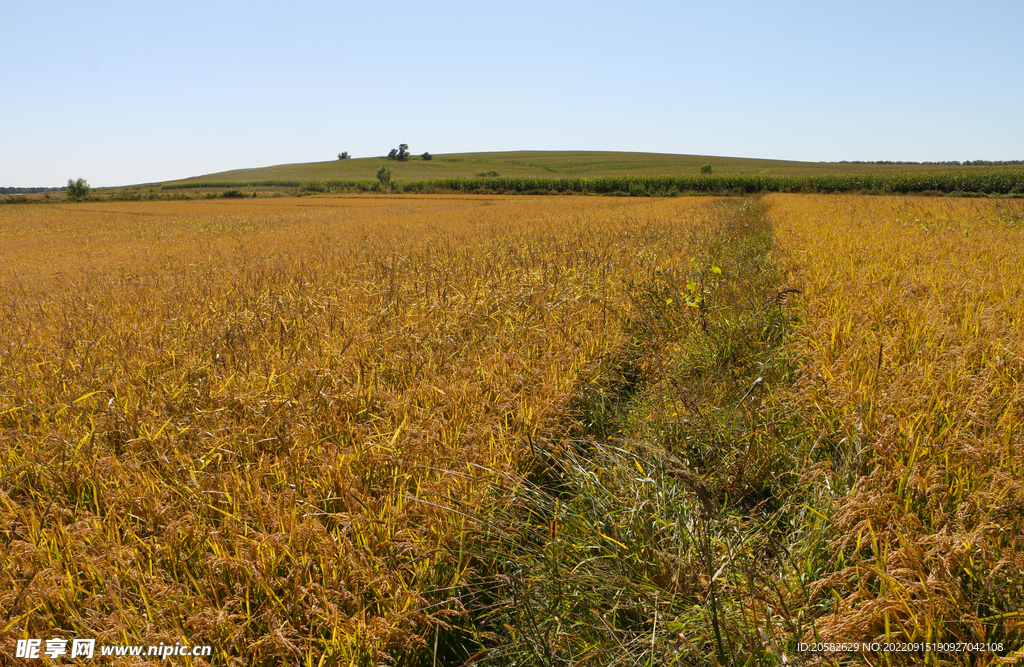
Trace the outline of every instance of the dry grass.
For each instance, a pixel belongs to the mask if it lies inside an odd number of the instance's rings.
[[[687,239],[702,223],[707,200],[422,197],[92,204],[0,209],[2,320],[0,447],[0,654],[11,654],[17,637],[84,636],[107,642],[213,644],[216,664],[367,664],[430,653],[426,640],[461,608],[455,591],[475,566],[462,529],[441,506],[485,512],[487,478],[528,465],[530,440],[554,437],[565,429],[578,392],[601,377],[603,360],[626,342],[618,312],[627,304],[627,284],[688,265]]]
[[[813,598],[831,608],[816,625],[821,637],[832,640],[1001,642],[1019,648],[1024,595],[1022,524],[1024,513],[1024,275],[1020,263],[1022,206],[1018,202],[878,197],[770,196],[771,216],[794,283],[804,289],[804,321],[795,350],[802,361],[802,379],[794,391],[814,438],[813,451],[828,463],[827,474],[815,480],[822,488],[822,511],[828,515],[829,571],[813,584]],[[995,654],[931,654],[912,660],[992,662]],[[889,656],[900,662],[910,656]]]

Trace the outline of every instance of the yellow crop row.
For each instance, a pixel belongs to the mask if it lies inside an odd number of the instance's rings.
[[[826,640],[868,640],[992,642],[1016,635],[1012,615],[1024,597],[1024,540],[1024,273],[1021,269],[1023,207],[1011,201],[875,197],[771,196],[766,200],[791,282],[805,290],[801,328],[794,346],[803,371],[795,396],[813,427],[814,446],[832,461],[831,484],[838,492],[830,529],[834,571],[813,585],[818,600],[831,605],[831,612],[817,624]]]

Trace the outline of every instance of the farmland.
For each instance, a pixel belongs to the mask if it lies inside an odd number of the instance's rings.
[[[1024,214],[1020,200],[777,194],[748,198],[396,195],[66,203],[0,207],[0,341],[4,344],[0,385],[0,652],[13,655],[16,638],[94,636],[99,642],[208,644],[216,647],[209,664],[555,664],[773,664],[800,659],[864,663],[994,664],[1022,644],[1024,465],[1024,318],[1019,260]],[[854,641],[1000,643],[999,651],[808,654],[798,643]]]
[[[715,173],[726,175],[770,174],[780,176],[835,174],[862,174],[913,171],[917,172],[970,171],[975,170],[1020,171],[1022,165],[986,166],[918,165],[809,162],[764,159],[675,154],[590,151],[513,151],[507,152],[455,153],[434,155],[430,161],[413,154],[405,162],[376,157],[270,166],[260,168],[240,169],[171,181],[168,185],[223,181],[228,182],[251,182],[281,180],[373,180],[378,169],[385,165],[393,170],[398,181],[420,181],[453,178],[464,179],[487,175],[515,178],[594,178],[640,176],[679,176],[700,173],[701,166],[710,165]]]
[[[452,192],[553,194],[557,193],[662,196],[686,193],[709,194],[748,194],[758,192],[828,192],[1021,194],[1024,190],[1024,172],[1020,163],[970,164],[817,163],[762,159],[647,153],[583,151],[520,151],[514,152],[447,154],[434,156],[429,161],[415,155],[401,161],[377,157],[270,166],[262,168],[233,170],[145,186],[135,186],[112,191],[118,196],[127,197],[207,194],[242,188],[247,192],[362,192],[381,189],[376,177],[379,169],[387,169],[392,175],[385,190],[410,193],[437,193]]]
[[[396,194],[561,194],[630,196],[683,196],[692,195],[737,196],[773,193],[911,194],[1024,198],[1024,165],[1020,161],[949,163],[887,163],[807,162],[691,155],[587,151],[522,151],[512,152],[445,154],[426,159],[413,155],[401,160],[375,157],[292,164],[227,171],[164,182],[93,189],[85,198],[110,201],[177,200],[224,197],[228,198],[365,193]],[[15,192],[2,199],[0,203],[51,203],[83,197],[41,189],[37,192]]]

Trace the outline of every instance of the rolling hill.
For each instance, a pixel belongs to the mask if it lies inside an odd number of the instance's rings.
[[[589,151],[511,151],[506,152],[456,153],[435,155],[429,161],[416,154],[404,162],[376,157],[281,165],[234,170],[191,177],[167,182],[167,186],[201,186],[207,183],[250,183],[274,181],[327,180],[373,180],[380,167],[386,165],[392,171],[395,182],[495,176],[511,178],[586,178],[638,176],[690,176],[699,174],[702,165],[711,165],[714,175],[783,175],[858,174],[900,171],[976,171],[979,167],[931,164],[878,164],[793,161],[677,154]],[[1021,165],[986,167],[986,169],[1019,169]]]

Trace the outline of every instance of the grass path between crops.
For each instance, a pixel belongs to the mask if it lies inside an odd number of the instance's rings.
[[[700,240],[689,271],[630,286],[631,308],[621,314],[631,342],[609,359],[601,382],[583,389],[576,404],[576,422],[559,441],[529,443],[538,458],[534,471],[524,478],[508,477],[494,488],[499,510],[479,521],[473,537],[463,543],[476,554],[476,576],[460,595],[467,618],[438,634],[433,649],[438,664],[475,657],[487,664],[732,664],[776,662],[786,646],[806,637],[812,617],[802,585],[806,571],[820,567],[820,500],[809,498],[802,436],[781,397],[793,376],[793,362],[780,354],[793,320],[787,301],[799,295],[785,287],[773,263],[772,229],[760,204],[751,200],[719,203],[714,224]]]

